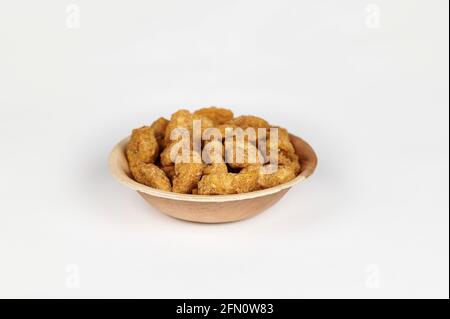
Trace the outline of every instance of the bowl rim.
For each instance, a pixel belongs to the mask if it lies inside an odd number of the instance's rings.
[[[305,141],[299,137],[292,134],[290,134],[290,139],[297,139],[307,148],[311,156],[310,160],[311,164],[309,168],[304,170],[294,179],[286,183],[270,188],[247,193],[224,195],[204,195],[182,194],[160,190],[138,183],[126,174],[119,163],[120,158],[125,156],[124,151],[127,144],[130,138],[130,136],[123,139],[113,147],[109,155],[108,161],[109,171],[116,180],[122,184],[133,190],[160,198],[182,201],[197,202],[225,202],[252,199],[274,194],[289,188],[305,180],[312,175],[317,165],[317,157],[311,146]]]

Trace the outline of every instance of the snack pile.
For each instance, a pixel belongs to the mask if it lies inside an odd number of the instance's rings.
[[[217,195],[245,193],[272,187],[285,183],[295,178],[301,171],[299,160],[286,129],[270,125],[266,120],[255,116],[242,116],[234,117],[233,111],[223,108],[209,107],[200,109],[192,113],[183,109],[174,113],[169,120],[161,117],[148,126],[134,129],[126,149],[126,155],[132,175],[137,182],[161,190],[185,194]],[[249,134],[242,139],[229,133],[250,129],[257,132],[256,136]],[[197,125],[199,125],[202,139],[199,143],[194,140]],[[186,146],[190,151],[187,156],[180,153],[180,143]],[[189,133],[188,137],[175,134],[178,130]],[[208,134],[213,131],[220,132],[220,135]],[[277,158],[276,164],[272,163],[272,158]],[[225,151],[231,146],[231,152]],[[261,136],[260,131],[266,133]]]

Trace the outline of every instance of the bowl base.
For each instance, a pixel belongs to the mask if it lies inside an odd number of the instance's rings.
[[[238,221],[252,217],[264,211],[276,203],[286,194],[289,189],[284,190],[262,197],[225,202],[196,202],[180,200],[176,201],[155,196],[141,192],[138,192],[150,205],[169,216],[179,219],[193,222],[204,223],[224,223]]]

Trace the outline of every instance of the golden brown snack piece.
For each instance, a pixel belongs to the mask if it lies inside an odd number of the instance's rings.
[[[275,172],[267,174],[259,173],[258,182],[259,186],[264,189],[273,187],[288,182],[296,177],[294,169],[290,167],[282,166],[278,166]],[[269,168],[267,165],[263,168]]]
[[[159,154],[159,148],[157,140],[155,136],[154,131],[151,127],[146,126],[133,130],[130,140],[127,146],[126,153],[129,162],[131,166],[137,165],[141,163],[154,163]]]
[[[160,161],[163,166],[172,166],[176,162],[183,159],[184,156],[187,162],[187,157],[191,153],[192,147],[192,143],[189,141],[173,141],[167,145],[167,146],[160,155]]]
[[[240,168],[244,168],[248,166],[260,163],[264,163],[265,159],[263,155],[257,147],[252,143],[246,140],[237,140],[235,139],[234,143],[231,145],[227,143],[225,146],[226,151],[225,155],[226,161],[230,167],[237,169]]]
[[[171,118],[166,128],[164,140],[166,145],[169,145],[171,142],[171,132],[177,128],[184,128],[190,131],[191,133],[192,129],[192,122],[193,118],[191,113],[187,110],[183,109],[172,114]]]
[[[218,174],[204,175],[198,184],[198,194],[203,195],[212,195],[235,194],[250,192],[259,189],[258,180],[258,174],[255,172],[249,172],[247,173],[240,173],[238,174],[234,173]]]
[[[169,121],[163,117],[160,117],[160,118],[153,122],[150,127],[154,130],[155,137],[161,150],[166,146],[165,141],[165,134]]]
[[[196,111],[195,111],[194,115],[199,115],[204,116],[212,120],[216,126],[224,123],[233,119],[233,115],[234,116],[232,111],[228,109],[215,107],[206,107],[208,108],[203,108]]]
[[[166,191],[171,191],[171,186],[170,181],[163,171],[155,165],[151,163],[147,164],[142,164],[131,167],[131,171],[136,181],[142,184],[158,189]]]
[[[172,182],[175,175],[175,166],[173,165],[169,165],[171,166],[161,166],[161,168],[169,179]]]
[[[185,129],[188,131],[182,133],[189,133],[189,137],[192,141],[194,133],[198,132],[194,132],[194,121],[200,121],[201,129],[198,133],[201,134],[206,130],[214,127],[214,122],[210,119],[204,116],[200,115],[194,115],[187,110],[180,110],[171,115],[171,119],[167,125],[164,138],[164,142],[168,145],[174,142],[179,141],[183,137],[179,134],[175,139],[175,135],[172,139],[171,133],[176,129]],[[199,139],[203,138],[200,134]]]
[[[218,174],[204,175],[198,183],[198,195],[215,195],[234,194],[236,191],[233,186],[234,186],[234,179],[237,174],[231,173],[225,174]]]
[[[216,141],[212,140],[214,141],[207,142],[204,147],[202,153],[202,158],[204,163],[206,164],[203,171],[203,175],[216,174],[224,174],[228,173],[228,167],[224,161],[224,157],[225,151],[224,146],[221,141]]]
[[[224,174],[228,173],[228,168],[226,164],[224,163],[211,163],[204,168],[203,173],[205,175],[215,174],[216,175]]]
[[[278,166],[269,164],[264,166],[252,165],[245,168],[241,170],[240,174],[247,173],[253,173],[258,175],[258,186],[262,189],[273,187],[287,182],[295,178],[299,174],[295,171],[300,171],[300,165],[298,161],[295,164],[294,157],[292,160],[286,157],[282,160],[283,164]]]
[[[239,172],[242,173],[247,173],[251,172],[255,173],[255,172],[259,174],[260,171],[263,166],[259,164],[253,164],[244,168]]]
[[[201,121],[201,129],[200,133],[201,135],[207,130],[211,128],[215,128],[216,126],[213,120],[205,116],[198,114],[194,114],[192,118],[194,122],[195,121]],[[198,133],[193,131],[192,134],[196,133]],[[202,135],[200,137],[201,140],[202,136]],[[194,124],[192,127],[194,128]]]
[[[238,193],[245,193],[255,191],[260,189],[260,186],[258,182],[259,178],[259,174],[256,172],[251,172],[245,173],[241,172],[235,176],[234,185],[237,194]]]
[[[278,160],[281,165],[285,164],[282,162],[288,162],[294,165],[299,165],[298,158],[296,155],[294,146],[290,140],[289,134],[287,130],[283,128],[278,127],[274,127],[270,130],[277,129],[278,139],[272,140],[270,132],[269,133],[266,142],[266,146],[265,163],[272,162],[276,159],[271,157],[271,151],[275,149],[275,152],[278,156]],[[294,168],[298,175],[298,173],[300,170],[299,166]],[[263,146],[260,142],[259,146],[263,148]]]
[[[187,194],[192,193],[192,190],[196,188],[198,183],[202,176],[202,172],[203,170],[204,164],[196,163],[179,163],[175,165],[175,175],[173,179],[173,192]]]
[[[175,164],[175,175],[173,179],[173,192],[179,193],[190,194],[194,188],[197,188],[197,185],[202,176],[205,165],[201,161],[201,157],[197,154],[193,154],[187,163],[179,162]]]
[[[271,127],[278,129],[278,148],[279,150],[284,152],[287,154],[295,154],[295,149],[290,139],[288,131],[286,129],[279,127]],[[271,141],[270,136],[270,130],[269,132],[267,141],[268,155],[270,152]]]
[[[173,166],[173,163],[171,159],[171,150],[173,146],[173,144],[168,144],[166,148],[161,152],[160,157],[160,161],[162,166],[165,167],[169,166]]]
[[[259,128],[266,128],[264,129],[270,128],[270,124],[265,120],[261,118],[255,116],[247,115],[243,115],[245,116],[240,116],[233,119],[227,122],[226,124],[233,124],[240,127],[244,129],[251,127],[256,129]]]
[[[301,167],[298,156],[295,153],[291,154],[287,154],[281,151],[279,153],[278,161],[279,165],[289,167],[293,169],[295,173],[295,175],[298,175],[301,171]]]
[[[199,131],[200,135],[205,130],[214,126],[213,122],[210,119],[200,115],[195,115],[191,114],[188,110],[179,110],[172,115],[170,121],[167,126],[165,133],[164,142],[167,144],[160,157],[162,166],[168,166],[173,165],[175,159],[171,159],[171,154],[173,146],[178,148],[177,156],[181,156],[183,153],[181,146],[192,150],[193,145],[194,123],[193,121],[196,120],[201,121],[201,131]],[[171,135],[174,130],[180,128],[185,129],[188,131],[183,133],[189,134],[185,136],[179,136],[174,140],[171,139]],[[179,144],[183,137],[189,137],[189,141],[184,140],[186,143]],[[202,137],[203,136],[199,136],[200,142]],[[198,146],[201,148],[201,142]]]
[[[172,149],[177,142],[173,142],[169,144],[166,147],[160,155],[160,160],[163,167],[168,166],[172,166],[174,165],[174,161],[172,161],[172,152],[171,154]],[[177,154],[179,156],[181,156],[182,155],[181,148]]]

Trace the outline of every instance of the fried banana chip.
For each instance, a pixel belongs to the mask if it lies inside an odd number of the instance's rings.
[[[270,126],[269,123],[265,120],[261,118],[255,116],[247,115],[243,115],[245,116],[240,116],[233,119],[225,123],[228,124],[233,124],[244,129],[249,128],[249,127],[257,129],[258,128],[263,128],[267,129],[271,127]]]
[[[235,169],[242,168],[255,164],[264,163],[265,159],[263,155],[259,149],[251,142],[247,140],[236,140],[230,145],[226,142],[225,149],[225,155],[226,161],[230,167]]]
[[[240,174],[247,173],[253,173],[258,175],[258,186],[262,189],[273,187],[287,182],[293,179],[297,176],[300,171],[300,166],[297,155],[291,159],[283,155],[283,159],[281,159],[278,166],[269,164],[264,166],[252,165],[245,168],[241,170]]]
[[[160,155],[160,159],[162,166],[166,167],[167,166],[173,166],[174,162],[173,160],[172,162],[171,153],[172,149],[176,143],[177,142],[173,142],[167,145],[167,146]],[[180,156],[182,155],[180,150],[178,153],[179,157]]]
[[[234,116],[232,111],[228,109],[215,107],[206,107],[208,108],[203,108],[196,111],[195,111],[194,115],[199,115],[204,116],[212,120],[215,126],[223,124],[228,121],[232,120]]]
[[[259,174],[257,172],[251,171],[246,173],[241,172],[235,176],[234,185],[237,194],[238,193],[245,193],[255,191],[260,189],[260,186],[258,182],[259,178]]]
[[[195,132],[194,129],[194,121],[200,121],[199,125],[201,125],[201,131],[197,132],[200,134],[199,138],[202,138],[201,134],[206,130],[214,127],[214,122],[207,117],[200,115],[194,115],[187,110],[180,110],[171,115],[171,119],[167,125],[164,138],[165,145],[168,145],[179,140],[183,137],[179,135],[177,139],[172,140],[171,136],[172,132],[176,129],[185,129],[188,131],[191,141]]]
[[[278,129],[278,142],[277,140],[278,145],[275,145],[275,149],[277,147],[279,150],[284,152],[287,154],[295,154],[295,149],[290,139],[288,131],[286,129],[279,127],[271,127]],[[270,135],[270,130],[268,135],[267,142],[267,152],[270,153],[271,142]]]
[[[268,173],[266,174],[259,172],[258,181],[259,186],[264,189],[269,188],[286,183],[290,181],[296,177],[295,171],[292,167],[282,166],[278,166],[273,173]],[[267,165],[263,169],[268,167]]]
[[[207,142],[204,147],[202,153],[202,158],[204,163],[207,164],[204,169],[203,172],[204,175],[215,174],[224,174],[228,173],[228,168],[224,161],[224,157],[225,151],[224,146],[221,141],[212,140],[214,141]]]
[[[166,191],[171,191],[171,184],[169,179],[164,172],[160,168],[150,162],[149,164],[142,164],[130,167],[132,174],[136,181],[142,184],[158,189]]]
[[[192,130],[192,125],[193,117],[191,113],[187,110],[182,109],[172,114],[171,118],[166,128],[164,139],[166,145],[169,145],[171,142],[171,135],[172,131],[178,128],[181,128],[188,129],[190,133]]]
[[[150,127],[154,130],[155,137],[161,150],[166,146],[165,141],[165,134],[169,121],[163,117],[160,117],[160,118],[153,122]]]
[[[299,157],[295,153],[291,154],[287,154],[281,151],[279,153],[278,161],[279,165],[289,167],[293,169],[295,173],[295,175],[298,175],[301,171],[301,166],[299,161]]]
[[[258,181],[259,176],[257,172],[249,172],[247,173],[234,173],[218,174],[204,175],[198,184],[198,194],[203,195],[219,195],[236,194],[249,192],[257,190],[259,188]]]
[[[126,149],[126,154],[129,162],[131,166],[140,164],[141,163],[153,163],[157,158],[159,154],[159,146],[156,138],[154,132],[153,128],[146,126],[133,130],[131,137]]]
[[[205,164],[201,162],[201,158],[199,154],[195,154],[191,156],[190,161],[186,163],[182,162],[175,163],[175,175],[173,179],[173,192],[179,193],[188,194],[192,193],[192,190],[195,189],[202,176]]]
[[[204,116],[200,114],[194,114],[192,118],[194,122],[195,121],[201,121],[201,129],[200,134],[203,134],[207,130],[211,128],[215,128],[216,125],[215,124],[213,120],[208,117]],[[194,128],[194,124],[192,127]],[[199,137],[202,138],[202,136]]]
[[[234,181],[237,174],[231,173],[225,174],[218,174],[204,175],[198,183],[198,195],[220,195],[233,194],[237,191],[234,188]]]
[[[178,161],[184,157],[188,156],[192,149],[192,144],[189,140],[185,143],[182,141],[174,141],[169,143],[167,147],[161,152],[160,157],[160,161],[163,166],[170,166],[174,165],[174,163]]]
[[[205,175],[215,174],[213,175],[227,174],[228,172],[228,168],[226,164],[224,163],[212,163],[204,167],[203,174]]]
[[[169,165],[171,166],[162,166],[161,168],[169,179],[172,182],[175,175],[175,166],[173,165]]]

